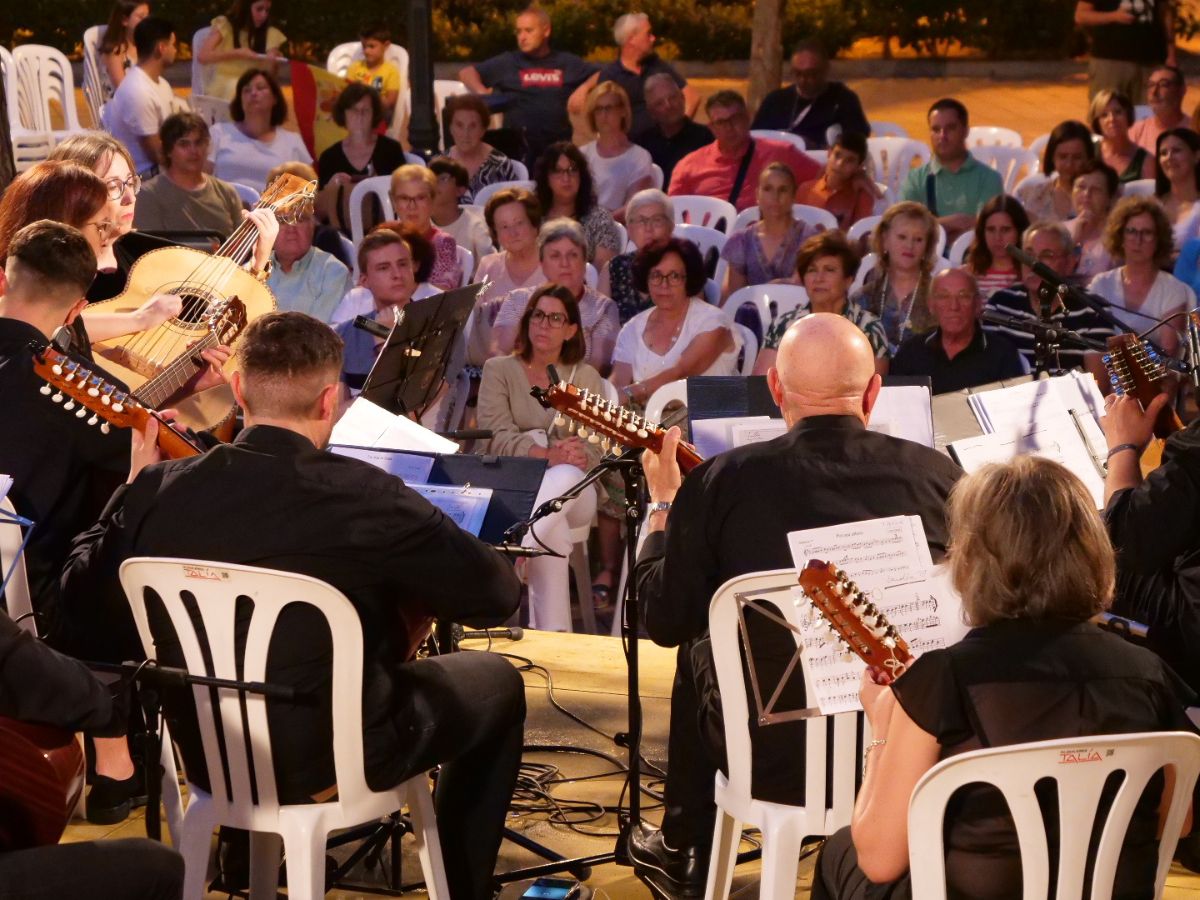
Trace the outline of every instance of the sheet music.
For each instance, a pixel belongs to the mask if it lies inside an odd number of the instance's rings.
[[[478,537],[493,493],[492,489],[443,485],[416,484],[410,486],[447,515],[462,529]]]
[[[833,562],[865,589],[923,579],[933,564],[919,516],[895,516],[788,533],[788,539],[794,563],[799,571],[811,559]]]
[[[916,442],[930,448],[934,448],[934,430],[930,391],[924,387],[913,385],[883,386],[868,421],[868,430]]]
[[[349,447],[337,445],[329,445],[330,452],[362,460],[400,478],[409,486],[427,483],[433,465],[434,458],[418,454],[358,447]]]
[[[788,431],[788,426],[783,419],[770,418],[763,421],[757,419],[752,422],[740,422],[731,426],[731,447],[735,448],[754,443],[769,441],[781,436]]]
[[[691,436],[693,444],[702,458],[707,459],[733,448],[732,430],[734,426],[741,424],[763,424],[771,421],[769,416],[741,416],[737,417],[721,417],[691,421]]]
[[[1062,388],[1053,383],[1062,379],[1047,379],[1029,382],[1009,388],[972,394],[968,400],[985,433],[999,433],[1009,436],[1026,433],[1047,422],[1065,419],[1068,415],[1068,405],[1062,401]],[[1078,390],[1069,378],[1068,385],[1078,396]]]
[[[394,415],[361,396],[355,399],[335,425],[330,442],[345,446],[370,447],[383,449],[431,452],[443,454],[458,453],[458,444],[442,437],[403,416]]]

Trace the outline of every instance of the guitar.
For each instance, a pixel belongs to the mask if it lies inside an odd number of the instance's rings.
[[[136,310],[153,295],[165,293],[179,296],[184,304],[180,315],[148,330],[93,343],[93,350],[110,374],[126,384],[144,405],[157,409],[180,388],[194,370],[175,368],[179,359],[194,357],[188,346],[209,336],[214,313],[236,297],[243,306],[245,323],[277,308],[272,291],[242,267],[253,253],[258,229],[249,222],[242,222],[214,254],[186,247],[173,247],[152,251],[139,258],[131,269],[125,291],[117,297],[89,307],[101,312],[127,312]],[[312,211],[317,184],[286,173],[267,187],[255,209],[271,209],[281,221],[291,222]],[[233,417],[234,401],[229,385],[221,385],[175,403],[180,422],[197,431],[214,428]]]
[[[39,391],[79,418],[84,418],[90,410],[92,414],[87,420],[88,425],[99,425],[102,433],[108,434],[111,427],[144,429],[147,419],[157,414],[143,405],[134,397],[86,367],[84,363],[71,358],[51,347],[46,347],[34,355],[34,371],[47,382]],[[204,453],[203,448],[164,423],[159,429],[157,443],[168,458],[184,458]]]
[[[855,653],[868,665],[886,671],[896,678],[912,663],[913,657],[907,644],[883,614],[845,573],[832,564],[810,559],[798,577],[801,587],[816,611],[839,637],[843,651]]]
[[[553,422],[558,427],[569,423],[570,432],[594,444],[600,444],[606,453],[612,446],[647,448],[660,453],[665,430],[660,425],[650,422],[633,411],[610,402],[599,395],[566,382],[561,381],[545,389],[534,387],[530,393],[545,407],[555,409],[559,414]],[[675,456],[682,473],[686,474],[703,460],[694,446],[681,440]]]
[[[75,735],[63,729],[0,717],[0,852],[57,844],[72,815],[84,786],[84,757]]]
[[[1108,351],[1102,358],[1108,372],[1114,392],[1119,395],[1127,394],[1134,397],[1144,409],[1158,394],[1166,392],[1167,371],[1155,349],[1131,334],[1122,334],[1107,338]],[[1184,426],[1169,403],[1159,413],[1154,425],[1154,437],[1141,456],[1141,467],[1144,475],[1160,465],[1164,439]]]

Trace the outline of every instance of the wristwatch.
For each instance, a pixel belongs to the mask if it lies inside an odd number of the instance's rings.
[[[672,502],[666,501],[658,501],[649,504],[648,513],[652,514],[656,512],[666,512],[670,510],[672,506]]]

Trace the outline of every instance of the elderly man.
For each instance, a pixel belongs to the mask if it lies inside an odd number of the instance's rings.
[[[1033,224],[1025,232],[1022,239],[1022,248],[1064,278],[1070,278],[1075,266],[1074,242],[1065,226],[1057,222],[1040,221]],[[1045,299],[1041,296],[1042,278],[1030,270],[1022,268],[1022,284],[993,293],[987,302],[987,308],[1033,325],[1040,320]],[[1054,292],[1051,298],[1050,323],[1056,327],[1073,331],[1083,337],[1101,344],[1115,331],[1090,308],[1080,305],[1068,295],[1065,305]],[[1063,345],[1048,363],[1050,371],[1083,368],[1106,380],[1098,353]],[[1015,344],[1031,370],[1036,368],[1035,338],[1031,330],[988,324],[983,327],[988,332],[1003,335]]]
[[[824,47],[816,41],[802,41],[794,49],[790,63],[794,84],[771,92],[763,100],[754,118],[753,128],[789,131],[803,138],[807,148],[826,149],[840,133],[870,134],[870,127],[857,95],[842,82],[828,81],[829,61]]]
[[[1183,98],[1186,91],[1186,84],[1182,71],[1176,67],[1164,65],[1153,68],[1146,82],[1146,93],[1152,116],[1134,123],[1129,130],[1130,137],[1134,142],[1148,151],[1152,156],[1157,153],[1157,139],[1163,132],[1177,128],[1192,128],[1192,119],[1183,111]]]
[[[915,335],[903,343],[891,361],[890,374],[928,376],[932,379],[932,392],[936,394],[959,390],[1025,374],[1027,368],[1016,346],[1001,334],[985,334],[978,321],[983,304],[974,276],[961,267],[943,271],[933,278],[928,303],[938,327],[926,335]]]
[[[930,145],[934,156],[929,162],[909,172],[901,189],[900,200],[917,202],[927,206],[947,231],[949,241],[974,227],[976,214],[986,201],[1003,192],[1003,180],[996,171],[976,160],[967,150],[966,140],[969,129],[968,112],[963,103],[951,98],[942,98],[929,108]]]
[[[549,15],[539,6],[530,6],[517,16],[515,30],[518,49],[497,55],[477,65],[467,66],[460,70],[459,79],[474,93],[491,95],[499,100],[495,108],[504,110],[504,126],[523,131],[527,144],[526,163],[531,168],[543,149],[555,141],[571,139],[572,128],[567,111],[567,103],[574,90],[595,73],[595,66],[570,53],[555,50],[550,46],[551,22]]]
[[[687,113],[687,97],[671,75],[661,73],[647,78],[644,87],[644,95],[647,111],[651,124],[641,132],[633,132],[633,140],[650,153],[654,163],[663,170],[664,186],[669,185],[675,165],[685,156],[713,142],[713,133],[709,128],[694,121]]]
[[[778,439],[739,448],[705,461],[683,481],[674,458],[679,432],[672,428],[659,455],[647,452],[643,457],[651,503],[644,544],[635,572],[645,605],[647,629],[657,644],[679,647],[672,701],[663,829],[634,828],[628,847],[637,872],[672,895],[695,896],[702,894],[714,821],[713,781],[725,757],[708,631],[708,603],[718,586],[736,575],[793,566],[786,536],[790,531],[895,515],[919,515],[935,559],[944,553],[947,535],[943,504],[961,471],[943,455],[914,443],[868,431],[865,426],[881,388],[870,343],[854,324],[835,314],[818,313],[798,321],[784,337],[767,383],[791,430]],[[804,805],[804,724],[793,722],[762,726],[751,722],[753,796],[764,800]],[[782,678],[795,647],[790,636],[769,625],[751,632],[751,647],[761,685],[769,691]],[[804,707],[803,686],[792,679],[784,688],[786,709]],[[762,616],[747,616],[747,621],[766,622]]]
[[[1151,67],[1165,63],[1172,66],[1176,65],[1175,0],[1141,0],[1137,4],[1122,0],[1078,0],[1075,9],[1075,24],[1090,31],[1091,51],[1088,68],[1088,102],[1101,90],[1107,89],[1127,96],[1135,103],[1141,102],[1147,75]]]
[[[661,59],[653,50],[656,41],[648,15],[639,12],[625,14],[618,18],[613,28],[614,40],[619,49],[618,58],[604,66],[573,93],[568,104],[569,113],[580,116],[584,111],[588,92],[599,83],[613,81],[622,87],[629,97],[633,115],[629,134],[637,134],[651,127],[653,121],[647,109],[645,90],[648,79],[658,75],[668,76],[683,93],[688,114],[693,114],[699,103],[699,96],[673,67]]]
[[[340,301],[353,285],[349,269],[332,255],[314,246],[315,218],[310,214],[301,217],[293,223],[281,223],[273,254],[273,267],[267,282],[275,295],[280,309],[304,312],[328,324]]]
[[[735,91],[722,90],[709,97],[705,104],[710,126],[717,138],[713,143],[689,154],[676,165],[668,191],[670,195],[702,195],[729,201],[739,212],[755,204],[759,175],[770,162],[782,162],[791,169],[798,184],[818,177],[822,170],[818,163],[786,142],[751,138],[750,119],[744,98]]]

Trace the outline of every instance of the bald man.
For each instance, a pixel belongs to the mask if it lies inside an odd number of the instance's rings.
[[[792,531],[897,515],[920,515],[934,559],[944,554],[947,536],[943,505],[961,471],[945,456],[920,445],[865,429],[880,388],[871,345],[858,327],[840,315],[818,313],[797,321],[784,335],[767,383],[790,431],[775,440],[742,447],[703,462],[683,480],[675,460],[678,431],[669,432],[661,454],[644,453],[643,460],[652,506],[636,571],[650,637],[661,646],[678,646],[677,671],[673,687],[664,816],[661,832],[643,827],[633,831],[629,849],[639,875],[680,896],[702,894],[715,815],[713,788],[715,770],[725,763],[719,702],[708,637],[707,605],[717,588],[729,578],[752,572],[793,566],[786,535]],[[803,722],[751,726],[753,794],[761,800],[803,805]],[[795,649],[790,635],[759,616],[748,616],[759,683],[767,693],[777,684]],[[803,684],[790,681],[778,709],[804,709]]]

